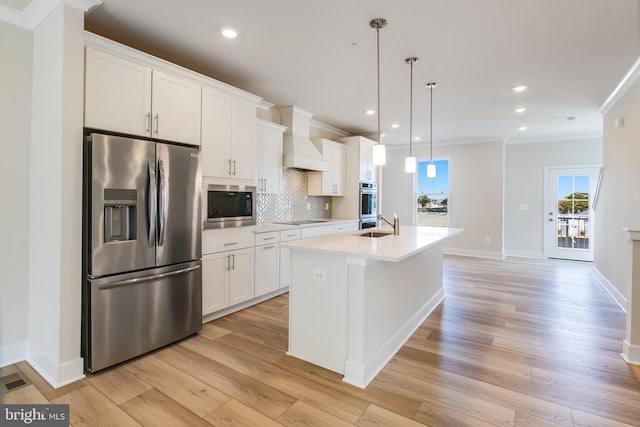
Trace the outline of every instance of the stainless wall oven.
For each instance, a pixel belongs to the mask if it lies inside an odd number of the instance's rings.
[[[377,222],[377,198],[378,192],[376,183],[366,182],[360,182],[359,187],[359,209],[360,229],[376,227]]]
[[[204,228],[223,228],[250,225],[255,224],[256,208],[256,188],[252,186],[224,185],[216,185],[208,184],[206,188],[207,199],[206,204],[206,220],[204,224]]]

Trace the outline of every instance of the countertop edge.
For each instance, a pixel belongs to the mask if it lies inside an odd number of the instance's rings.
[[[344,250],[333,248],[329,248],[321,243],[329,241],[335,242],[337,238],[354,239],[366,239],[357,235],[365,230],[352,231],[351,233],[341,233],[336,235],[315,237],[306,239],[286,242],[281,242],[279,246],[302,251],[320,253],[330,253],[347,257],[361,258],[378,261],[393,262],[400,262],[416,254],[441,243],[450,238],[459,234],[464,231],[462,228],[446,227],[447,233],[441,234],[443,227],[401,227],[401,236],[404,229],[405,233],[410,231],[417,232],[426,232],[428,228],[438,229],[441,235],[435,236],[435,240],[402,250],[400,255],[396,256],[389,256],[381,255],[372,252],[374,246],[377,247],[379,243],[390,242],[380,239],[392,239],[396,243],[399,236],[388,236],[381,238],[371,238],[370,246],[364,245],[364,249],[360,250]],[[385,231],[390,231],[390,229],[383,229]]]

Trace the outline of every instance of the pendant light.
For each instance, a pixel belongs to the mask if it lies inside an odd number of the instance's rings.
[[[418,61],[418,57],[410,57],[405,60],[410,66],[410,115],[409,138],[409,155],[405,159],[405,173],[416,173],[417,162],[416,158],[412,153],[412,143],[413,139],[412,130],[412,122],[413,92],[413,65]]]
[[[432,82],[425,84],[430,90],[430,161],[427,167],[427,178],[436,178],[436,166],[433,162],[433,149],[432,132],[433,110],[433,88],[437,86],[437,83]]]
[[[383,18],[377,18],[370,21],[369,25],[376,30],[377,56],[377,130],[378,142],[373,147],[373,164],[377,166],[386,164],[386,148],[381,142],[380,119],[380,54],[379,31],[386,25],[387,21]]]

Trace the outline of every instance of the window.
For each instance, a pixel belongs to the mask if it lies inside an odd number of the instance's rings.
[[[448,226],[448,208],[449,186],[449,160],[438,160],[433,162],[436,166],[436,178],[427,178],[426,170],[429,160],[423,160],[418,162],[417,177],[416,212],[416,219],[415,223],[420,226],[440,226],[444,227]]]

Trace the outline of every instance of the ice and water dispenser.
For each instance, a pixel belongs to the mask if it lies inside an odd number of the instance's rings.
[[[131,240],[137,240],[137,190],[133,189],[104,189],[104,242],[113,242]]]

